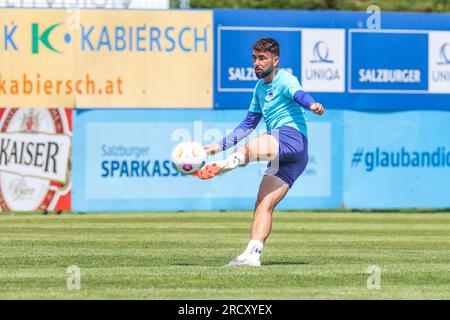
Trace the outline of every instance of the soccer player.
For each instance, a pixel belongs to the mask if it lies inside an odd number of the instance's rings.
[[[259,136],[239,148],[226,159],[206,164],[197,174],[200,179],[209,179],[225,173],[254,161],[269,161],[268,167],[260,185],[254,211],[250,240],[247,247],[242,254],[229,262],[228,266],[248,265],[253,266],[260,266],[263,246],[271,231],[272,225],[272,213],[276,206],[283,198],[306,167],[308,160],[308,151],[307,128],[303,108],[321,116],[324,112],[324,108],[320,103],[316,103],[310,95],[304,91],[296,77],[288,72],[279,69],[279,45],[277,41],[271,38],[261,38],[253,44],[253,64],[256,76],[260,79],[255,86],[252,100],[246,117],[232,133],[216,144],[208,144],[203,146],[207,154],[211,155],[225,150],[235,145],[252,132],[263,117],[267,127],[267,133]]]

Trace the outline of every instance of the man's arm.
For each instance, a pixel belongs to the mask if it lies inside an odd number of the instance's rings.
[[[315,102],[311,95],[305,92],[303,88],[296,77],[290,77],[285,84],[285,88],[283,90],[283,94],[284,94],[295,101],[301,106],[306,109],[316,114],[321,115],[324,113],[324,107],[319,103]]]
[[[302,90],[298,90],[294,95],[293,98],[299,105],[306,109],[311,111],[316,114],[321,115],[324,113],[324,107],[319,103],[315,102],[311,95]]]
[[[294,95],[293,98],[299,105],[308,110],[310,110],[310,108],[311,104],[315,103],[315,101],[310,94],[309,94],[302,90],[298,90]]]
[[[218,153],[216,152],[224,151],[238,143],[247,136],[256,128],[260,121],[262,117],[262,113],[249,111],[245,119],[227,136],[218,143],[214,144],[205,145],[204,148],[208,155]]]

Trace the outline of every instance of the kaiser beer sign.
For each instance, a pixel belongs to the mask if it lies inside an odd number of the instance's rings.
[[[70,209],[68,195],[70,188],[70,164],[71,136],[68,117],[65,109],[1,109],[0,132],[0,205],[2,211],[12,211],[57,210]]]

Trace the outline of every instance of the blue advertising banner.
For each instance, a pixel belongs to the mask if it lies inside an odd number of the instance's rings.
[[[364,208],[450,208],[450,185],[448,181],[450,174],[450,135],[448,128],[450,121],[450,113],[435,111],[418,111],[383,113],[369,113],[346,111],[344,115],[345,130],[344,135],[344,202],[346,207],[359,209]]]
[[[253,209],[259,185],[266,168],[267,162],[254,163],[214,179],[203,181],[195,177],[181,175],[172,164],[170,157],[172,149],[176,144],[184,140],[194,140],[203,143],[211,143],[219,141],[224,135],[230,133],[246,114],[242,111],[192,110],[187,111],[179,110],[164,111],[156,110],[74,110],[73,175],[72,207],[75,212],[108,211],[185,210],[220,210]],[[342,112],[334,111],[323,117],[312,116],[309,125],[309,147],[310,161],[307,168],[278,208],[283,209],[318,208],[334,208],[340,206],[342,197],[342,170],[334,169],[342,167],[342,127],[338,125],[342,120]],[[246,140],[265,132],[266,128],[261,124]],[[217,154],[214,159],[223,158],[234,150],[230,149],[225,153]]]
[[[285,68],[299,78],[303,87],[328,109],[381,110],[450,110],[450,14],[399,13],[381,12],[375,18],[372,13],[360,12],[307,11],[295,10],[238,10],[220,9],[214,11],[215,49],[216,59],[214,69],[214,107],[218,109],[247,109],[251,100],[252,91],[256,83],[251,56],[253,43],[261,37],[273,37],[280,42],[280,67]],[[379,28],[375,28],[370,22],[379,19]]]
[[[426,93],[428,90],[428,35],[425,31],[421,33],[401,32],[396,33],[380,31],[367,32],[355,31],[351,30],[349,34],[349,66],[351,69],[349,81],[350,85],[349,92],[382,93]]]
[[[252,63],[252,46],[256,40],[265,37],[272,37],[277,39],[284,52],[289,53],[283,61],[281,68],[296,74],[300,74],[300,62],[301,38],[300,29],[288,28],[266,28],[224,27],[218,26],[217,34],[218,38],[218,43],[217,62],[221,67],[218,71],[218,92],[252,92],[256,84],[257,80]],[[228,52],[222,56],[221,52]]]
[[[72,209],[76,212],[127,211],[230,210],[253,210],[259,184],[266,169],[266,162],[254,163],[214,179],[203,181],[191,176],[181,175],[171,163],[170,155],[173,147],[182,140],[194,140],[203,143],[214,143],[233,130],[246,113],[242,111],[200,110],[173,110],[169,113],[156,110],[74,110],[73,123],[73,174]],[[329,110],[325,116],[319,117],[308,114],[309,160],[307,168],[277,208],[292,210],[338,208],[342,206],[353,209],[424,208],[441,208],[450,207],[450,188],[446,180],[450,175],[450,135],[447,129],[450,118],[449,112],[435,111],[379,112],[375,113]],[[257,128],[244,142],[266,131],[262,122]],[[224,159],[233,148],[210,159]]]

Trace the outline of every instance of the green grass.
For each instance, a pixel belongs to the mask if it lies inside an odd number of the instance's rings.
[[[222,266],[246,247],[252,212],[190,213],[91,214],[87,215],[64,214],[60,215],[14,214],[0,214],[0,299],[450,299],[450,213],[423,213],[275,212],[272,233],[263,250],[263,266],[256,268],[247,267],[227,268]],[[81,270],[81,290],[67,290],[67,268],[76,264]],[[367,267],[377,265],[381,270],[381,289],[367,289]]]

